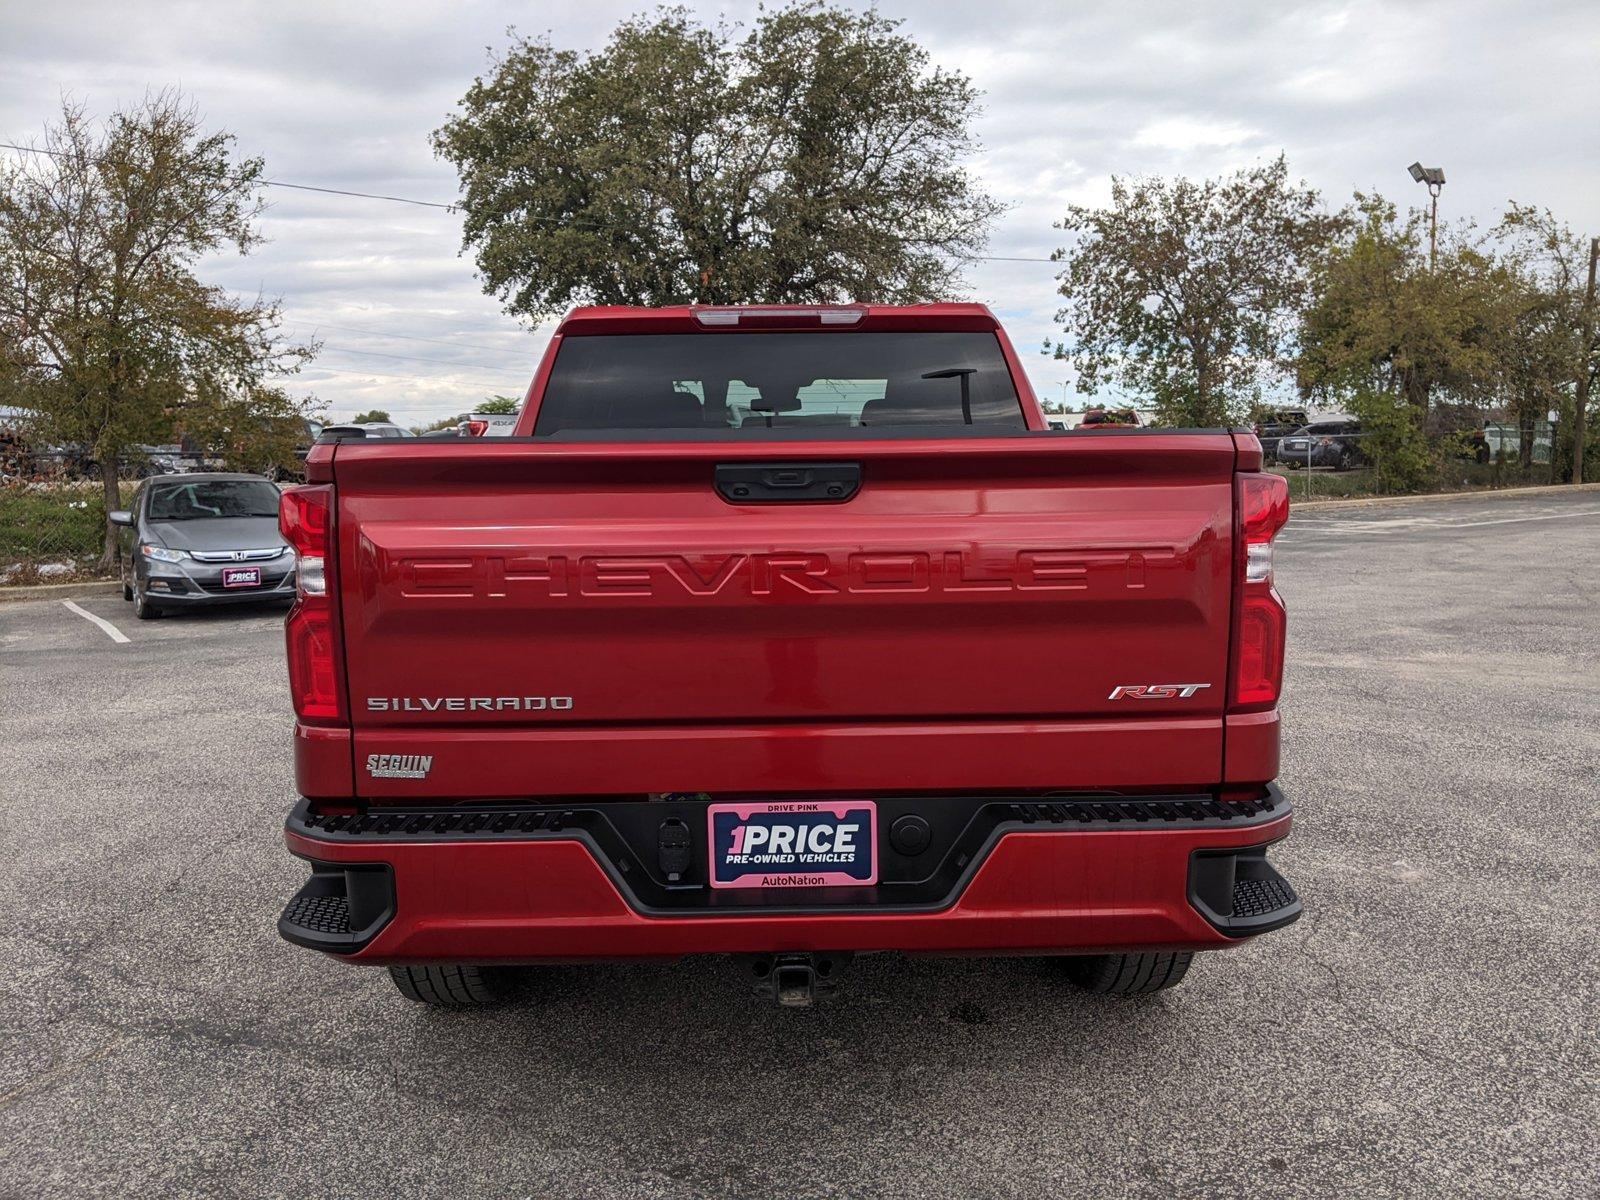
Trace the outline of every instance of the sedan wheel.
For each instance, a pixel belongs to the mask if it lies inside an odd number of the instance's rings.
[[[133,598],[135,605],[135,615],[138,619],[145,620],[157,619],[164,615],[163,610],[153,604],[144,589],[135,589]]]

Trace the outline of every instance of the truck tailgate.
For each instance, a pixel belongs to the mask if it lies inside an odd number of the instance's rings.
[[[1233,559],[1233,440],[1225,434],[1031,434],[991,438],[595,445],[518,441],[337,446],[334,461],[342,611],[359,792],[376,797],[509,796],[677,791],[1141,787],[1215,783],[1220,778]],[[860,488],[847,502],[732,503],[713,486],[717,466],[854,465]],[[371,777],[367,755],[428,755],[426,779]],[[1114,694],[1118,688],[1197,684],[1189,696]]]

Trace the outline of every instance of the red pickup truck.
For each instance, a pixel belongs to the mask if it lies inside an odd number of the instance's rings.
[[[1066,978],[1098,992],[1148,992],[1179,982],[1195,951],[1226,947],[1296,919],[1301,902],[1265,856],[1292,820],[1276,778],[1285,613],[1272,581],[1272,539],[1288,518],[1285,481],[1264,472],[1256,438],[1232,430],[1049,430],[1005,332],[982,305],[583,309],[563,320],[532,383],[514,437],[370,442],[325,436],[307,458],[308,484],[284,492],[280,525],[298,554],[299,598],[286,623],[299,794],[285,836],[311,873],[278,922],[284,938],[358,964],[385,965],[406,997],[444,1005],[499,996],[521,966],[581,960],[734,954],[759,991],[796,1005],[834,987],[857,952],[1061,955]]]

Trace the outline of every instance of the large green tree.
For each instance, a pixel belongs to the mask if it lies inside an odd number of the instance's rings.
[[[314,352],[281,339],[277,304],[262,298],[239,300],[197,278],[193,269],[202,256],[230,248],[246,254],[259,240],[253,224],[260,211],[261,160],[234,158],[231,134],[204,131],[193,105],[171,92],[153,95],[96,126],[78,105],[68,103],[34,149],[0,168],[0,378],[0,394],[43,415],[54,437],[87,444],[101,466],[106,509],[119,507],[118,468],[133,445],[174,441],[180,434],[243,465],[291,454],[308,401],[293,399],[278,382]],[[102,567],[115,559],[116,542],[108,525]]]
[[[1304,296],[1309,264],[1342,226],[1343,215],[1327,213],[1314,189],[1290,179],[1284,158],[1219,179],[1113,178],[1109,203],[1102,207],[1072,206],[1057,227],[1076,236],[1053,256],[1065,265],[1057,280],[1065,305],[1056,316],[1065,333],[1054,354],[1073,363],[1079,391],[1092,394],[1109,384],[1150,400],[1164,423],[1212,427],[1241,419],[1286,355],[1295,313]]]
[[[1500,380],[1507,327],[1515,301],[1515,280],[1466,229],[1440,229],[1437,263],[1430,263],[1426,218],[1417,210],[1403,216],[1381,196],[1356,195],[1359,218],[1345,237],[1320,259],[1313,274],[1311,300],[1302,316],[1300,378],[1306,390],[1334,397],[1353,392],[1386,393],[1400,398],[1424,418],[1436,401],[1480,406],[1491,400]]]
[[[964,75],[931,65],[926,52],[875,11],[855,12],[813,0],[759,13],[751,29],[699,23],[686,8],[670,8],[622,23],[604,46],[590,54],[558,49],[544,38],[520,39],[467,91],[459,112],[434,134],[434,146],[460,172],[465,245],[474,251],[484,285],[516,313],[538,320],[577,302],[629,304],[867,301],[914,302],[945,298],[959,285],[960,260],[980,249],[1000,205],[983,192],[960,163],[977,147],[968,129],[979,108],[977,91]]]
[[[1503,400],[1521,424],[1523,460],[1531,458],[1534,422],[1551,409],[1562,414],[1562,455],[1570,465],[1577,404],[1600,394],[1600,326],[1586,309],[1589,243],[1546,209],[1512,203],[1495,231],[1501,240],[1504,261],[1515,282],[1515,307],[1502,356]],[[1587,430],[1594,432],[1594,418],[1585,412]],[[1586,474],[1593,476],[1597,464],[1590,460]]]

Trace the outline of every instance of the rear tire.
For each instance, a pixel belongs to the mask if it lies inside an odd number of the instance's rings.
[[[490,1004],[504,999],[509,992],[513,973],[509,969],[466,965],[431,965],[427,966],[392,966],[387,969],[395,986],[408,1000],[440,1007],[453,1008]]]
[[[133,589],[128,583],[124,582],[122,586],[123,601],[131,601],[135,598]]]
[[[1065,971],[1070,981],[1080,988],[1093,993],[1129,995],[1148,994],[1176,986],[1185,976],[1193,956],[1192,952],[1151,953],[1076,956],[1064,959]]]

